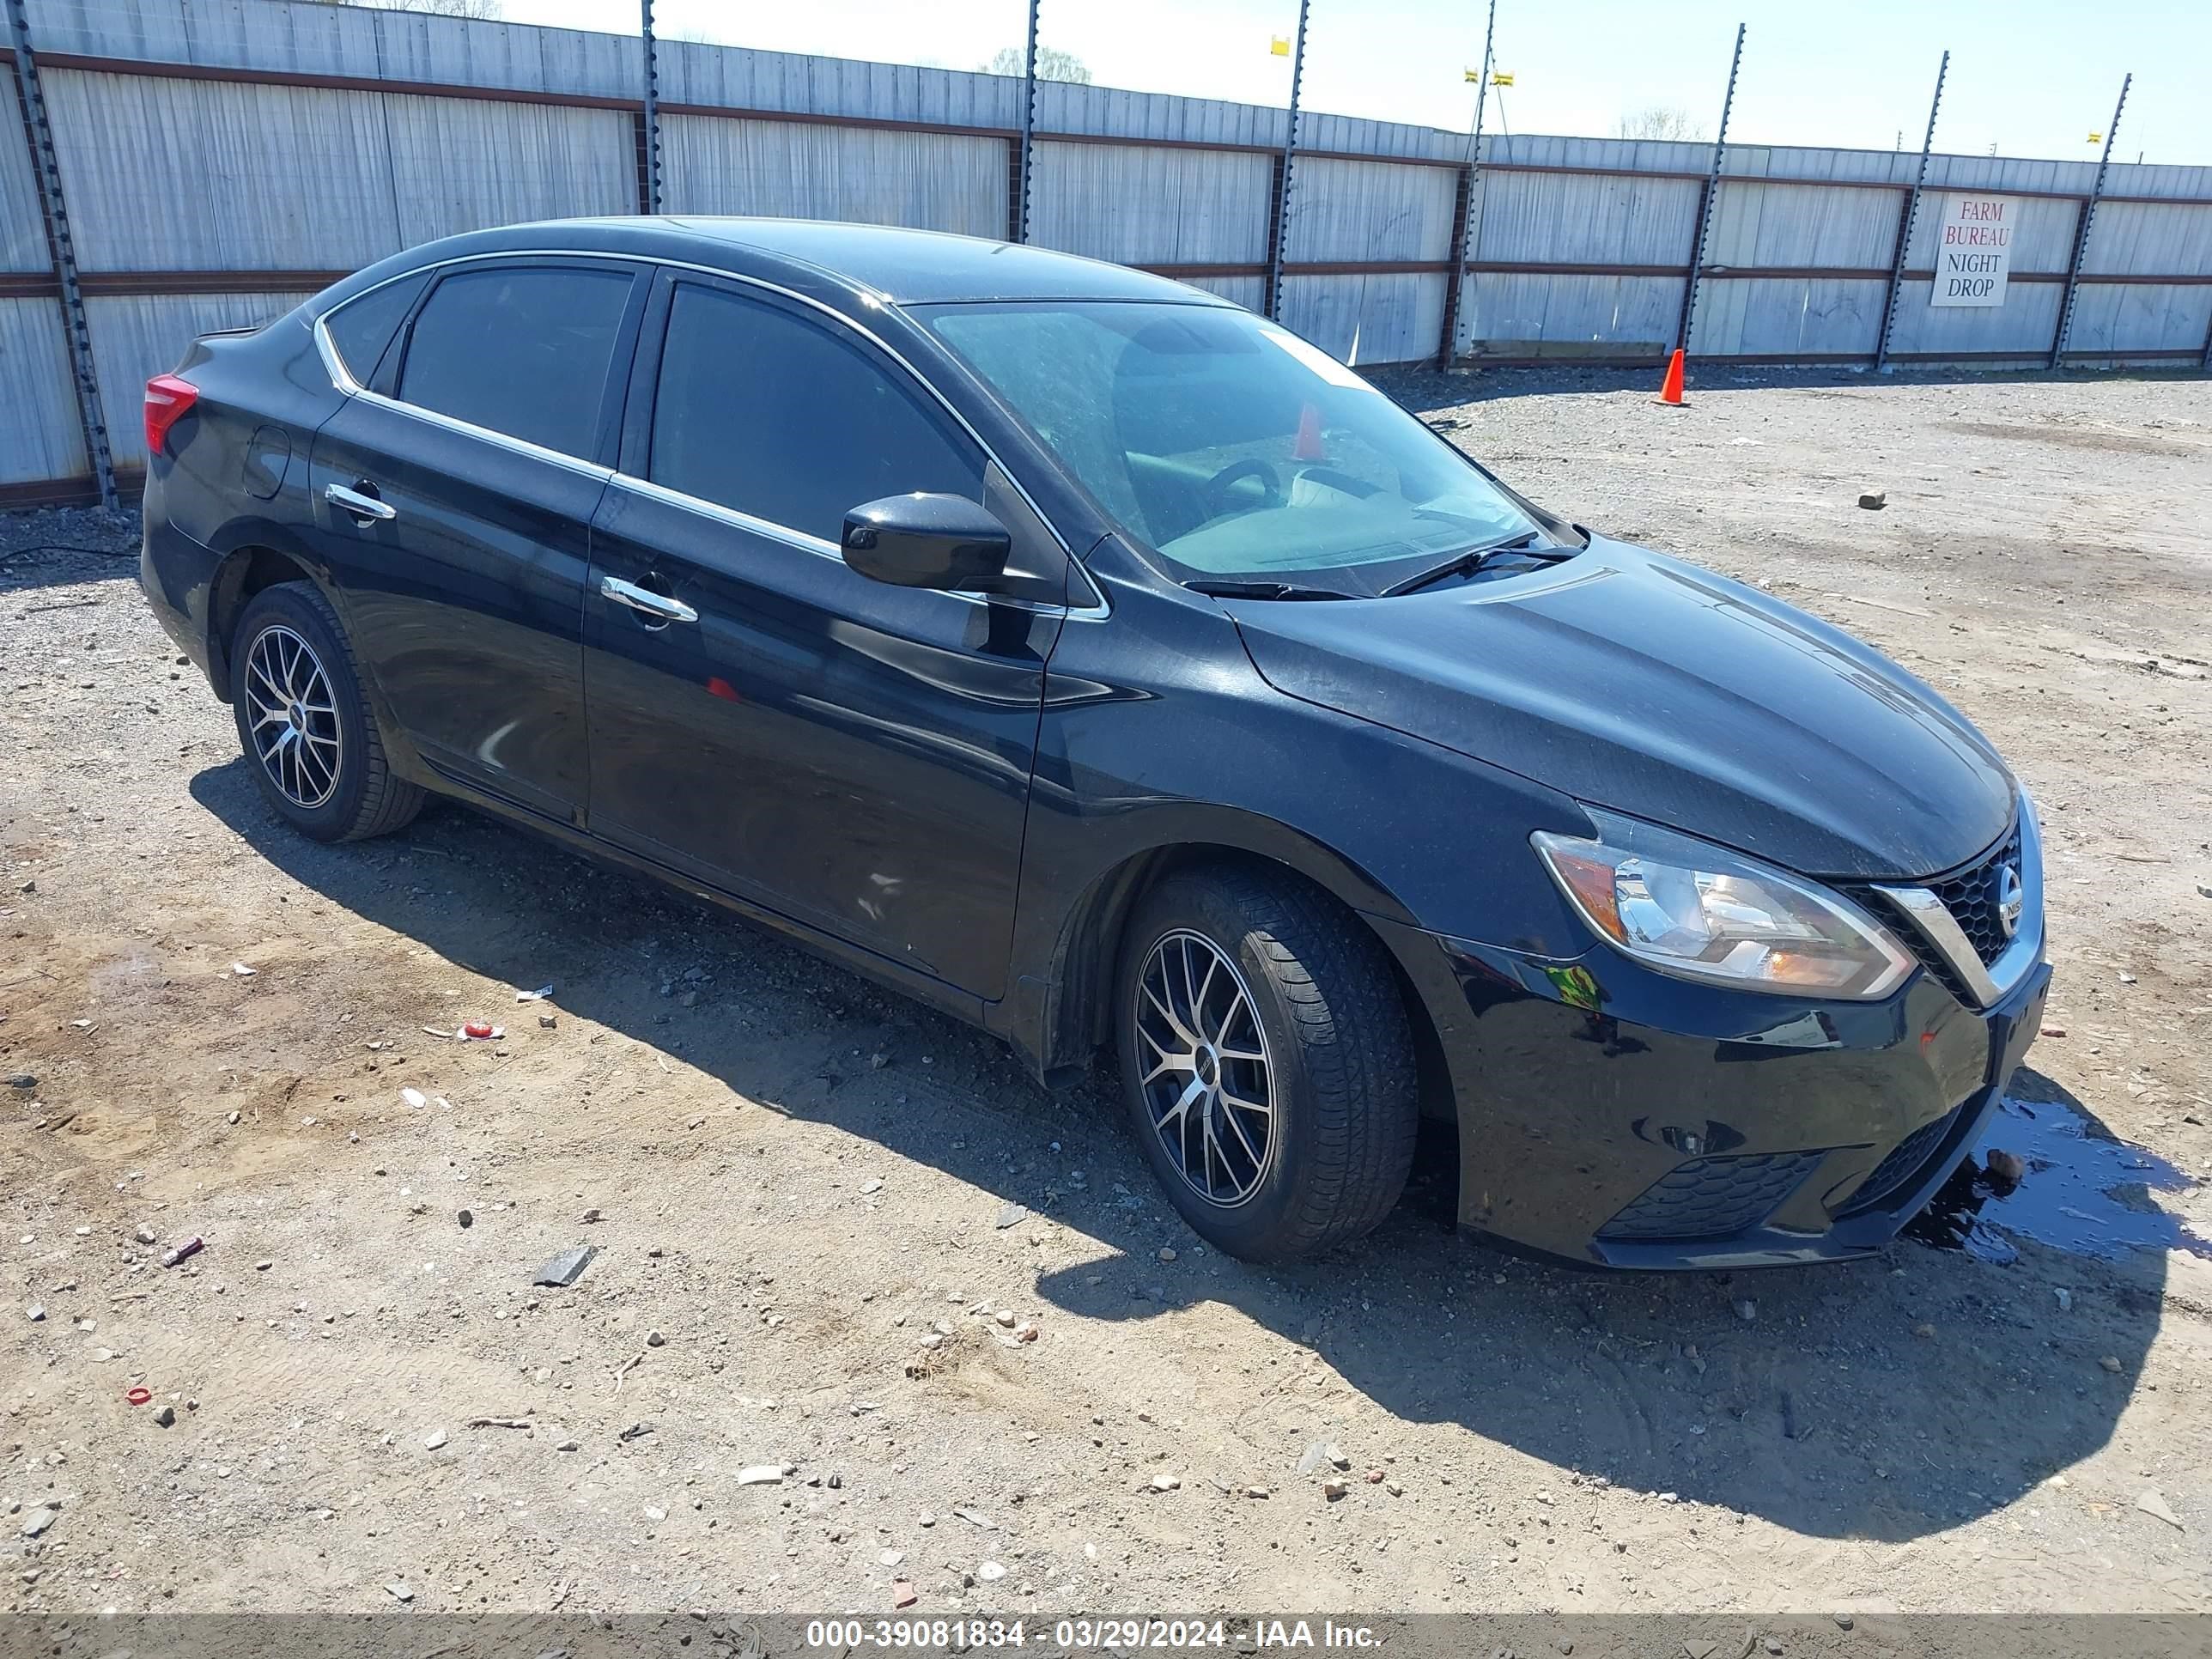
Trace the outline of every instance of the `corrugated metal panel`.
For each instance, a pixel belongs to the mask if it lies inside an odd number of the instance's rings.
[[[1514,356],[1534,354],[1539,347],[1600,354],[1656,350],[1674,342],[1685,284],[1679,277],[1540,276],[1480,274],[1469,277],[1462,306],[1460,349],[1479,355]]]
[[[1702,284],[1689,349],[1693,355],[1738,355],[1873,353],[1877,346],[1887,282],[1762,278],[1734,280],[1708,277]]]
[[[1287,120],[1287,110],[1071,83],[1042,82],[1038,87],[1036,122],[1039,131],[1101,134],[1127,138],[1261,145],[1279,149]]]
[[[2011,249],[2010,270],[2063,274],[2070,261],[2080,204],[2072,201],[2017,197],[2018,213]],[[1946,192],[1924,191],[1913,228],[1907,260],[1908,269],[1927,270],[1934,267],[1939,245],[1940,228],[1948,208]],[[2013,303],[2008,289],[2008,306]]]
[[[1713,147],[1709,143],[1660,141],[1519,135],[1485,138],[1482,155],[1486,161],[1535,166],[1633,169],[1639,171],[1707,173],[1711,165]]]
[[[2212,324],[2212,285],[2138,285],[2106,284],[2081,286],[2067,343],[2068,351],[2151,350],[2203,343]]]
[[[1930,283],[1921,280],[1900,285],[1891,347],[1893,353],[1950,353],[2014,352],[2031,359],[2047,356],[2054,336],[2063,287],[2063,283],[2009,284],[2004,306],[1990,307],[1936,307],[1929,305]]]
[[[1032,240],[1044,246],[1127,264],[1257,262],[1266,258],[1272,163],[1266,155],[1146,147],[1038,143],[1033,152]]]
[[[2111,201],[2099,204],[2081,268],[2087,272],[2138,273],[2154,275],[2212,275],[2212,207],[2193,207]]]
[[[538,219],[634,213],[638,204],[634,137],[629,118],[622,112],[394,95],[388,100],[390,163],[397,178],[407,181],[398,199],[401,241],[407,246],[460,232]]]
[[[51,71],[43,77],[57,131],[57,148],[80,264],[94,270],[352,269],[400,248],[392,156],[393,140],[380,94],[164,80],[136,76]]]
[[[1191,279],[1188,285],[1211,292],[1254,312],[1264,311],[1265,279],[1258,276],[1210,277]]]
[[[995,138],[939,136],[705,117],[672,117],[662,123],[668,210],[676,213],[765,215],[908,226],[1003,238],[1006,230],[1007,147]]]
[[[1441,260],[1449,257],[1450,236],[1456,192],[1456,174],[1446,169],[1306,159],[1295,164],[1289,202],[1286,257],[1291,261],[1357,260]]]
[[[1711,264],[1761,267],[1887,268],[1892,259],[1905,198],[1883,191],[1771,185],[1726,179],[1721,187],[1706,257]]]
[[[1480,215],[1474,258],[1479,261],[1625,264],[1686,267],[1695,234],[1700,186],[1692,181],[1547,174],[1479,173],[1474,208]]]
[[[5,442],[0,442],[0,484],[83,477],[90,472],[58,301],[15,299],[0,301],[0,409],[4,409]]]
[[[664,100],[727,107],[791,111],[984,126],[1011,126],[1018,120],[1018,80],[967,72],[842,58],[662,41],[659,56]],[[635,91],[637,47],[629,41],[625,91]]]
[[[97,378],[102,389],[113,457],[119,463],[143,464],[145,459],[142,426],[136,416],[144,381],[173,368],[195,335],[215,330],[256,325],[278,318],[313,296],[303,293],[287,295],[101,297],[87,300],[87,309]]]
[[[43,210],[26,144],[10,70],[0,70],[0,270],[16,271],[52,270],[51,255],[45,233]]]
[[[1440,337],[1448,276],[1416,274],[1403,276],[1297,276],[1285,278],[1281,320],[1283,325],[1344,361],[1356,366],[1405,362],[1434,357]]]

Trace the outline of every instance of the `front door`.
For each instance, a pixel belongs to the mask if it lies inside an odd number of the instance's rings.
[[[600,261],[505,261],[460,266],[441,276],[405,327],[374,386],[350,397],[314,437],[309,471],[318,546],[337,580],[358,658],[406,738],[437,772],[567,823],[580,821],[587,793],[580,633],[590,523],[611,476],[618,392],[647,283],[632,266]]]
[[[857,574],[839,556],[843,514],[862,502],[909,490],[948,491],[990,503],[1036,558],[1058,562],[1049,593],[1065,594],[1065,556],[1036,547],[1043,526],[1019,512],[975,444],[901,366],[839,321],[733,283],[665,277],[642,333],[623,460],[595,520],[585,637],[594,833],[986,1000],[1002,993],[1047,656],[1065,615],[1061,606],[890,586]]]

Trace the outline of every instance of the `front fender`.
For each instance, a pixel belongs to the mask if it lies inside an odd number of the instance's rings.
[[[1227,615],[1212,602],[1093,568],[1110,592],[1111,613],[1101,621],[1070,621],[1048,665],[1016,919],[1009,999],[994,1022],[1043,1075],[1087,1055],[1126,899],[1162,856],[1188,848],[1222,848],[1267,859],[1304,874],[1354,909],[1380,919],[1541,956],[1572,957],[1589,946],[1588,933],[1542,872],[1527,838],[1538,828],[1587,835],[1589,821],[1571,799],[1520,776],[1353,716],[1282,696],[1259,677]]]

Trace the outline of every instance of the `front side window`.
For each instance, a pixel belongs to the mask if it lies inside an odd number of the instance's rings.
[[[1270,579],[1325,574],[1336,584],[1376,592],[1404,570],[1541,530],[1539,520],[1453,447],[1354,373],[1285,330],[1236,308],[1121,302],[1030,303],[915,307],[915,315],[964,361],[1136,540],[1164,556],[1179,575]]]
[[[840,541],[846,513],[869,501],[915,491],[944,492],[981,500],[982,459],[924,404],[901,373],[854,340],[771,304],[697,284],[682,283],[673,293],[653,416],[648,476],[653,483],[832,543]]]
[[[590,458],[596,446],[608,372],[634,278],[627,271],[496,267],[459,271],[441,281],[413,324],[398,392],[402,401],[572,456]]]

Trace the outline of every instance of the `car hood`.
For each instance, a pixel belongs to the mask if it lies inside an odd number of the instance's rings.
[[[1852,637],[1751,587],[1638,548],[1596,538],[1583,553],[1537,573],[1360,603],[1231,602],[1228,605],[1260,674],[1279,692],[1399,730],[1519,774],[1583,800],[1718,842],[1805,874],[1865,879],[1922,877],[1956,867],[1993,843],[2008,826],[2015,787],[1998,756],[1969,723],[1928,686]]]

